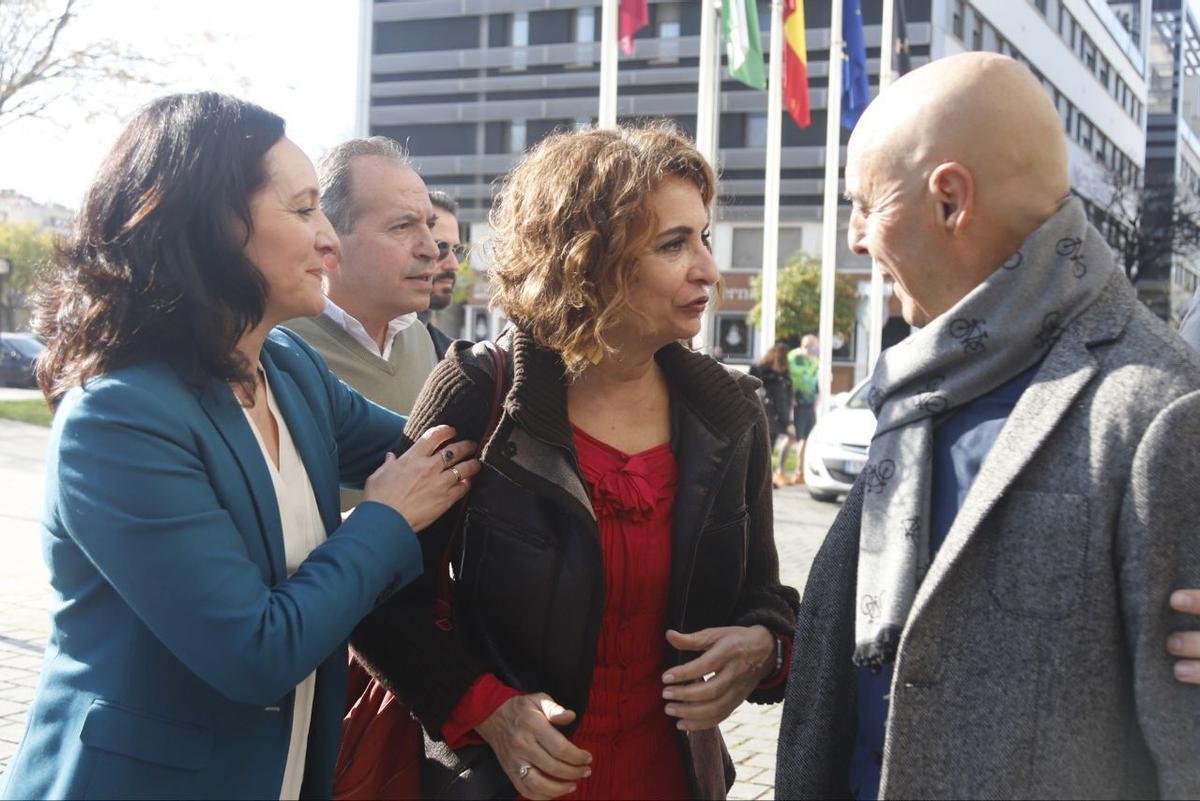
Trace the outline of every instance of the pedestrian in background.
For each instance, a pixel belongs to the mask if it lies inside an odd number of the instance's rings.
[[[716,176],[691,143],[671,129],[653,127],[557,134],[542,141],[508,177],[491,214],[494,300],[513,326],[498,342],[513,366],[503,414],[482,458],[487,467],[470,499],[461,547],[455,554],[454,631],[442,632],[430,621],[431,578],[396,596],[365,621],[354,638],[355,649],[390,688],[410,702],[430,737],[457,749],[486,744],[512,786],[470,786],[463,792],[476,797],[518,793],[525,798],[723,798],[734,772],[717,726],[743,701],[778,701],[797,594],[780,583],[773,529],[768,425],[756,393],[759,382],[678,343],[696,336],[718,274],[708,239]],[[477,437],[485,426],[496,376],[484,346],[456,343],[426,385],[409,422],[408,435],[436,421]]]
[[[772,455],[779,445],[779,464],[774,467],[774,486],[778,488],[787,484],[785,473],[786,444],[796,436],[792,413],[793,399],[793,389],[790,376],[787,344],[781,341],[772,346],[757,363],[750,368],[750,374],[763,382],[759,391],[767,418],[769,439],[771,444]]]
[[[428,195],[435,210],[436,218],[432,231],[438,248],[439,256],[435,266],[437,271],[433,276],[429,310],[424,314],[426,327],[429,332],[434,344],[436,358],[440,361],[456,338],[446,333],[432,322],[433,313],[447,310],[452,304],[458,274],[467,255],[467,250],[460,238],[457,203],[447,192],[432,189]]]
[[[346,636],[388,588],[402,587],[422,572],[419,532],[463,495],[478,468],[469,441],[450,446],[450,461],[434,450],[455,433],[446,427],[426,432],[404,457],[388,456],[406,421],[349,390],[299,338],[271,327],[296,315],[321,312],[321,277],[337,251],[337,239],[318,206],[316,177],[308,158],[285,136],[283,119],[258,107],[221,94],[170,95],[152,103],[125,128],[90,189],[73,236],[50,275],[39,302],[39,332],[49,341],[38,379],[55,412],[47,469],[43,546],[57,600],[46,658],[24,736],[0,789],[3,798],[268,798],[329,797],[346,691]],[[337,482],[365,485],[365,500],[343,524],[338,512]]]
[[[783,476],[778,477],[782,483],[804,484],[804,464],[806,441],[816,422],[816,407],[819,383],[819,359],[820,343],[816,335],[810,334],[803,336],[800,346],[790,351],[786,357],[794,394],[792,409],[792,424],[789,441],[783,446],[779,470],[783,470],[790,450],[794,447],[797,455],[796,466],[789,481]]]

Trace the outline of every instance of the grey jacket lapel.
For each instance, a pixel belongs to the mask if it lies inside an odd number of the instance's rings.
[[[1097,374],[1099,367],[1090,347],[1118,337],[1128,321],[1132,305],[1127,302],[1132,290],[1123,275],[1117,275],[1091,307],[1064,331],[1060,339],[1047,355],[1029,387],[1022,395],[987,457],[926,577],[919,588],[905,630],[909,630],[990,513],[1071,409],[1075,400]]]

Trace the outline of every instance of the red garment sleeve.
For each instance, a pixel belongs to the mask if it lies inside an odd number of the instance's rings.
[[[792,646],[792,635],[779,635],[780,647],[782,651],[782,658],[780,664],[780,669],[759,684],[756,689],[761,690],[767,690],[775,688],[784,682],[788,677],[790,669]]]
[[[504,703],[522,693],[504,684],[493,673],[485,673],[475,680],[454,708],[442,728],[443,739],[451,749],[458,749],[468,745],[480,745],[485,744],[482,738],[474,731],[476,726],[483,722]]]

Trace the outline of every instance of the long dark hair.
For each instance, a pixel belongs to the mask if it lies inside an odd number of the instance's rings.
[[[788,350],[786,343],[778,342],[766,351],[757,363],[758,368],[770,368],[775,372],[783,375],[787,374],[788,370],[787,354]]]
[[[243,382],[252,380],[249,366],[234,348],[239,337],[262,320],[268,293],[264,277],[242,252],[252,232],[249,197],[268,180],[263,155],[285,135],[284,120],[263,108],[226,95],[208,92],[165,96],[149,104],[129,123],[106,158],[86,196],[71,239],[62,246],[36,297],[35,328],[49,344],[38,366],[39,385],[53,407],[72,386],[149,357],[164,356],[176,361],[197,381],[207,376]]]

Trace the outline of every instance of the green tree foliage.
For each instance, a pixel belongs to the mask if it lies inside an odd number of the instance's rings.
[[[803,335],[818,333],[820,316],[821,264],[817,258],[798,251],[778,273],[777,288],[776,339],[799,340]],[[858,301],[856,279],[839,273],[835,280],[834,305],[834,329],[849,339],[853,332]],[[751,312],[750,321],[757,326],[761,319],[761,276],[756,276],[753,280],[760,299]]]
[[[462,306],[469,302],[473,286],[476,278],[477,272],[470,267],[471,258],[470,243],[466,242],[468,250],[466,258],[460,263],[451,302],[455,305]]]
[[[11,272],[0,279],[2,286],[0,293],[0,324],[11,328],[16,317],[14,313],[17,308],[23,306],[40,270],[52,257],[55,241],[53,233],[39,230],[33,223],[19,223],[5,222],[0,224],[0,258],[7,259],[11,264]]]

